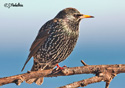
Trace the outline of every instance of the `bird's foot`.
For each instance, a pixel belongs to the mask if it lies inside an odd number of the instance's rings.
[[[63,67],[60,67],[57,63],[56,67],[57,66],[56,70],[60,69],[61,70],[62,70],[66,67],[68,66],[64,65]]]

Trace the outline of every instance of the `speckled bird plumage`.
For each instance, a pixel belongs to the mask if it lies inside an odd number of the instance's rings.
[[[55,18],[49,21],[43,25],[39,31],[39,32],[30,49],[30,53],[24,66],[22,70],[23,70],[25,66],[32,56],[34,59],[34,63],[32,68],[31,71],[43,70],[48,69],[52,69],[60,62],[64,60],[70,55],[74,48],[76,44],[79,34],[79,25],[81,18],[79,18],[80,14],[80,12],[74,8],[66,8],[58,13],[55,17]],[[31,82],[28,80],[27,79],[27,83],[30,83],[35,82],[39,85],[41,84],[40,82],[38,83],[36,82],[39,78],[37,80],[35,79],[31,80],[33,81]],[[42,77],[41,80],[43,79]]]

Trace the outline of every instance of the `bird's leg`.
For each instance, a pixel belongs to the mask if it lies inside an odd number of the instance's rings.
[[[58,69],[62,70],[66,67],[68,66],[64,65],[65,66],[61,67],[57,64],[56,66],[58,67],[55,69],[59,70]]]

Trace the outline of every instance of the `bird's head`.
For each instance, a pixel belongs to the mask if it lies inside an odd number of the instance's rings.
[[[80,22],[81,19],[86,18],[95,18],[93,16],[82,14],[76,9],[74,8],[67,8],[63,10],[58,13],[55,18],[65,19],[70,21],[79,22]]]

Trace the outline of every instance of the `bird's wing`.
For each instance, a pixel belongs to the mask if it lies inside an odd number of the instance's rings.
[[[39,32],[38,36],[36,38],[32,44],[30,50],[30,52],[34,51],[35,48],[39,46],[40,43],[40,45],[44,43],[45,39],[47,38],[49,34],[48,33],[49,29],[44,31]],[[33,55],[32,54],[32,56],[33,56]]]
[[[45,41],[49,35],[48,32],[50,29],[49,28],[47,29],[43,29],[43,27],[42,27],[39,32],[36,38],[32,44],[30,49],[30,53],[21,71],[23,71],[26,65],[32,56],[34,56],[34,55],[40,47]]]

